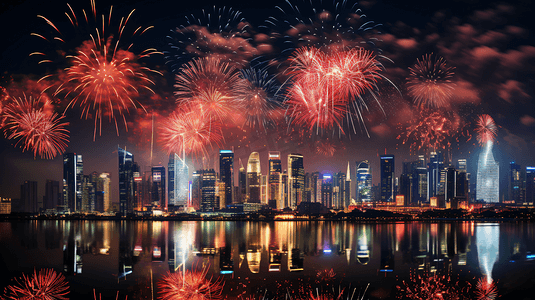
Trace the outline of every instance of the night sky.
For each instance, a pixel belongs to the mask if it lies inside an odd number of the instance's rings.
[[[263,174],[267,173],[267,151],[281,151],[284,169],[287,154],[294,152],[303,153],[306,172],[345,172],[349,160],[353,173],[356,161],[367,159],[372,163],[374,185],[379,181],[379,155],[385,153],[396,155],[396,175],[401,174],[402,162],[416,160],[418,154],[426,154],[423,150],[411,152],[409,146],[397,138],[418,111],[407,91],[406,84],[410,69],[422,55],[433,53],[443,57],[449,66],[455,67],[452,80],[455,85],[450,102],[450,110],[461,118],[472,137],[451,138],[450,154],[455,162],[458,158],[468,158],[469,172],[475,174],[480,147],[473,131],[476,115],[489,114],[498,126],[494,154],[500,165],[500,176],[504,184],[511,160],[523,166],[535,166],[535,105],[534,101],[535,43],[530,1],[495,2],[493,1],[427,1],[362,1],[356,5],[375,26],[371,34],[375,44],[371,49],[387,58],[380,60],[384,67],[382,74],[394,84],[383,81],[378,84],[378,97],[384,112],[371,104],[369,112],[363,112],[364,124],[357,122],[356,133],[346,128],[346,135],[330,130],[302,137],[303,128],[280,122],[264,130],[227,128],[224,141],[213,145],[204,161],[204,168],[217,168],[217,151],[224,148],[235,150],[235,170],[239,168],[239,158],[245,165],[251,151],[259,151]],[[143,93],[135,100],[154,114],[156,131],[152,161],[153,166],[160,163],[167,167],[168,156],[158,137],[158,126],[175,107],[173,66],[188,61],[190,57],[173,58],[168,36],[177,26],[188,26],[185,15],[202,16],[201,8],[212,12],[214,4],[238,11],[250,28],[244,39],[248,44],[237,49],[246,53],[237,59],[264,61],[286,57],[298,46],[262,38],[277,30],[283,31],[283,26],[266,26],[266,19],[273,17],[280,21],[289,18],[274,6],[290,12],[288,3],[280,1],[164,1],[96,1],[97,13],[107,13],[111,4],[115,20],[136,9],[128,26],[155,26],[134,42],[133,53],[138,54],[142,49],[155,48],[165,53],[140,61],[145,66],[162,72],[164,76],[153,76],[155,95]],[[30,33],[51,34],[50,27],[36,15],[42,15],[56,23],[60,29],[70,28],[64,13],[69,9],[63,0],[48,1],[10,1],[0,3],[0,57],[1,85],[9,95],[31,94],[41,87],[35,82],[44,75],[65,68],[65,62],[55,62],[44,68],[31,53],[37,51],[53,55],[81,45],[85,37],[65,32],[66,46],[59,48],[36,37]],[[151,164],[150,137],[151,114],[138,109],[126,114],[128,132],[120,122],[118,136],[114,125],[105,117],[102,123],[102,133],[93,140],[94,118],[81,119],[79,106],[65,111],[70,136],[67,151],[83,155],[84,173],[107,172],[112,174],[112,200],[117,202],[117,145],[133,153],[135,159],[144,169]],[[62,180],[62,155],[50,160],[34,157],[33,152],[14,147],[15,141],[2,137],[0,141],[0,197],[18,198],[23,180],[39,180],[39,193],[44,193],[45,179]],[[299,7],[321,9],[320,1],[295,0],[291,2]],[[203,158],[189,156],[190,172],[203,166]],[[71,4],[76,13],[90,9],[90,0]],[[61,113],[69,101],[58,97],[56,110]],[[286,79],[281,70],[277,77],[280,83]],[[233,41],[228,41],[229,48],[234,46]],[[367,94],[363,99],[373,102]],[[356,2],[348,1],[348,8]],[[502,184],[502,193],[507,186]]]

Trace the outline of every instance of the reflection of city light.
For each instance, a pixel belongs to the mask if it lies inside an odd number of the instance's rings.
[[[161,248],[159,247],[154,247],[153,250],[153,257],[156,258],[160,258],[161,256]]]
[[[104,255],[108,255],[110,254],[109,251],[111,249],[107,248],[100,248],[99,251],[100,254]]]
[[[499,244],[499,224],[478,224],[476,227],[476,239],[478,254],[479,266],[483,275],[487,277],[487,280],[492,281],[492,270],[494,265],[498,258]]]
[[[323,252],[326,253],[330,253],[333,251],[330,249],[324,249]]]

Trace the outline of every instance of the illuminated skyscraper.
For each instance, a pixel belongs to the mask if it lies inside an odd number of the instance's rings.
[[[394,190],[395,186],[394,184],[395,174],[395,163],[393,155],[383,155],[380,157],[381,169],[381,202],[395,202],[395,194]]]
[[[338,172],[333,175],[333,180],[332,184],[333,188],[333,198],[332,203],[333,207],[337,208],[338,209],[342,209],[345,207],[346,195],[346,189],[345,191],[346,185],[346,174],[342,172]]]
[[[152,200],[152,204],[157,207],[157,209],[163,210],[167,210],[166,195],[166,190],[165,186],[166,184],[165,167],[161,166],[153,166],[151,169],[152,177],[151,175],[152,181],[152,187],[151,192]]]
[[[300,203],[303,199],[304,195],[304,170],[303,157],[301,154],[293,153],[288,155],[288,198],[290,208],[295,209]]]
[[[101,173],[99,176],[99,181],[97,187],[97,193],[101,193],[102,197],[102,211],[105,212],[109,212],[111,207],[110,198],[110,184],[111,180],[110,175],[109,173]]]
[[[123,217],[130,213],[133,213],[134,195],[134,159],[133,155],[122,148],[118,147],[118,156],[119,168],[118,166],[119,174],[119,197],[120,213]]]
[[[175,210],[176,198],[178,185],[177,187],[177,177],[178,165],[180,160],[179,156],[175,153],[171,153],[169,156],[168,171],[168,183],[167,187],[168,191],[168,205],[169,211]]]
[[[526,181],[525,194],[525,198],[524,202],[528,204],[528,205],[532,205],[535,201],[535,167],[528,167],[530,166],[526,167]]]
[[[276,151],[270,151],[268,154],[268,166],[269,170],[268,187],[268,204],[271,208],[280,209],[284,208],[283,204],[281,200],[281,180],[282,166],[281,161],[280,152]]]
[[[327,174],[322,174],[322,187],[321,189],[322,193],[321,202],[325,207],[329,208],[329,209],[333,207],[333,178],[331,174],[325,173]]]
[[[184,208],[187,206],[189,183],[189,170],[187,165],[185,161],[175,153],[171,153],[169,158],[168,171],[168,210],[176,210],[180,208],[180,207]]]
[[[476,187],[476,200],[482,200],[488,203],[499,203],[499,165],[494,159],[492,149],[493,144],[492,141],[488,141],[484,146],[479,156]]]
[[[196,211],[200,210],[201,206],[201,200],[202,196],[201,192],[202,176],[202,171],[194,171],[193,174],[191,189],[191,196],[192,206]]]
[[[522,202],[521,196],[522,186],[521,168],[520,165],[516,164],[515,162],[511,162],[510,164],[509,187],[509,200],[512,201],[517,204],[521,204]]]
[[[234,154],[232,150],[220,150],[219,155],[219,164],[220,162],[219,169],[220,181],[225,184],[224,189],[224,197],[223,202],[227,205],[232,204],[232,195],[234,184],[234,171],[233,173],[234,166],[233,161],[234,163]]]
[[[214,169],[210,169],[206,170],[201,170],[201,187],[200,185],[201,191],[201,205],[200,209],[204,212],[210,212],[216,210],[219,206],[216,200],[216,173]]]
[[[345,182],[345,188],[343,198],[344,204],[344,208],[346,208],[347,209],[351,203],[351,180],[350,165],[348,160],[346,179]]]
[[[240,167],[238,177],[238,194],[236,198],[236,203],[244,203],[246,199],[247,191],[247,174],[246,170],[241,163],[241,159],[240,162]]]
[[[436,196],[439,194],[440,186],[441,173],[444,168],[444,160],[442,152],[430,152],[430,161],[428,165],[428,198]]]
[[[63,193],[64,207],[69,209],[71,212],[75,212],[80,211],[82,202],[82,186],[83,166],[82,155],[77,155],[74,153],[65,153],[63,157]]]
[[[363,202],[367,203],[371,202],[372,198],[371,192],[372,184],[372,175],[368,159],[363,161],[358,162],[356,168],[356,202]]]
[[[247,168],[247,185],[246,183],[247,188],[246,193],[247,203],[260,203],[260,177],[261,173],[260,164],[259,154],[256,152],[252,152],[249,157]]]

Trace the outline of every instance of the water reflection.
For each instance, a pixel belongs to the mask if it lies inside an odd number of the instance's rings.
[[[45,267],[63,271],[69,281],[77,285],[77,291],[91,293],[92,289],[125,290],[138,283],[147,288],[152,274],[156,282],[164,273],[209,266],[209,276],[223,276],[229,284],[225,285],[226,292],[241,292],[235,287],[242,282],[245,289],[253,290],[259,287],[275,287],[277,282],[315,277],[318,272],[332,268],[339,278],[351,282],[384,286],[385,275],[392,279],[391,286],[397,278],[407,278],[410,270],[418,269],[429,272],[450,271],[465,275],[470,279],[483,276],[506,285],[509,279],[506,275],[516,271],[528,278],[535,276],[535,223],[502,223],[498,224],[465,222],[443,223],[422,223],[416,222],[385,224],[366,224],[339,222],[182,222],[140,221],[136,222],[88,221],[30,221],[0,223],[1,254],[5,258],[17,253],[18,260],[5,259],[3,263],[11,276]],[[526,269],[525,263],[533,267]]]

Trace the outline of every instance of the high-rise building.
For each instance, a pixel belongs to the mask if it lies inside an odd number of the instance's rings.
[[[178,186],[177,185],[177,178],[178,164],[180,160],[179,156],[175,153],[170,153],[169,157],[168,168],[168,182],[167,186],[168,192],[168,207],[169,211],[174,211],[175,209],[176,200],[175,195],[178,194],[177,191]]]
[[[202,195],[201,191],[202,181],[202,171],[198,170],[200,171],[194,171],[193,174],[192,182],[191,187],[191,204],[193,208],[197,211],[201,209],[201,203]]]
[[[482,151],[479,156],[476,187],[476,200],[482,200],[488,203],[499,203],[499,165],[494,159],[492,149],[493,144],[492,141],[488,141],[483,147]]]
[[[109,212],[111,208],[110,197],[110,189],[111,177],[109,173],[101,173],[99,176],[99,182],[97,188],[97,192],[102,194],[102,211],[105,212]]]
[[[206,170],[202,170],[200,171],[202,175],[201,180],[201,211],[206,212],[210,212],[216,210],[219,206],[216,200],[216,173],[214,169],[208,169]]]
[[[322,184],[323,178],[321,173],[316,171],[317,172],[313,172],[310,176],[311,192],[311,202],[314,202],[321,203],[322,195],[321,197],[322,189]]]
[[[439,151],[440,152],[430,152],[430,161],[428,165],[428,195],[427,200],[431,197],[437,196],[439,194],[441,173],[444,168],[444,162],[443,153]]]
[[[82,207],[81,211],[84,212],[90,212],[95,211],[95,205],[96,187],[93,183],[90,175],[85,175],[83,176],[82,185]]]
[[[332,181],[333,189],[333,195],[332,199],[333,203],[332,203],[334,208],[341,209],[345,207],[346,196],[346,192],[345,187],[346,189],[346,174],[342,172],[338,172],[333,175],[333,183]]]
[[[47,179],[45,185],[45,197],[43,205],[43,208],[48,211],[57,211],[58,207],[59,204],[60,206],[61,200],[61,191],[59,185],[59,181],[58,181]]]
[[[241,163],[241,159],[240,161],[240,167],[238,177],[238,194],[236,197],[236,203],[245,203],[247,194],[247,174],[246,170]]]
[[[532,205],[535,201],[535,167],[528,167],[530,166],[526,167],[526,173],[525,194],[525,198],[524,202],[528,205]]]
[[[185,159],[181,159],[178,165],[178,170],[175,171],[176,180],[175,183],[175,206],[186,208],[188,204],[189,192],[189,168],[186,163]]]
[[[161,210],[167,210],[166,195],[166,190],[165,186],[166,180],[165,176],[166,172],[165,171],[165,167],[160,165],[161,166],[153,166],[151,170],[152,170],[152,187],[151,191],[152,201],[153,206],[154,206]]]
[[[322,193],[321,202],[325,207],[329,208],[329,209],[333,207],[333,178],[331,174],[325,173],[327,174],[322,174],[322,184],[321,189]]]
[[[282,166],[280,152],[276,151],[270,151],[268,154],[268,191],[268,204],[271,208],[278,209],[284,209],[283,204],[281,200],[281,180]]]
[[[268,176],[266,175],[260,175],[260,195],[261,203],[265,205],[269,204],[268,203],[267,197],[268,183]]]
[[[249,157],[247,168],[247,191],[246,193],[247,203],[260,203],[260,177],[261,173],[260,164],[259,154],[256,152],[252,152]]]
[[[513,161],[513,162],[510,163],[509,186],[509,200],[514,202],[514,203],[518,204],[522,203],[521,197],[522,185],[521,167]]]
[[[38,203],[37,188],[37,181],[25,181],[23,185],[21,185],[21,198],[19,210],[20,212],[33,213],[38,213],[39,211]]]
[[[451,166],[449,166],[446,171],[445,174],[446,174],[445,179],[445,191],[444,193],[446,202],[447,201],[453,201],[457,196],[457,185],[458,173],[456,169]]]
[[[394,190],[395,186],[394,184],[395,174],[395,166],[394,155],[383,155],[380,157],[381,177],[381,202],[395,202],[395,194]]]
[[[232,150],[220,150],[219,155],[219,169],[220,181],[225,184],[224,191],[224,197],[223,202],[227,205],[232,204],[232,199],[233,199],[232,195],[234,184],[234,154]]]
[[[347,209],[351,204],[351,181],[350,164],[348,160],[347,171],[346,180],[344,184],[345,184],[345,193],[343,197],[344,204],[344,208]]]
[[[83,166],[82,155],[78,155],[74,153],[65,153],[63,157],[63,201],[64,199],[63,207],[67,209],[72,212],[76,212],[80,211],[82,202],[82,186]]]
[[[372,174],[368,159],[357,163],[356,168],[356,201],[360,203],[364,202],[365,203],[370,203],[372,199],[371,191],[372,185]]]
[[[286,170],[285,169],[281,175],[281,203],[283,204],[282,207],[285,208],[289,207],[289,203],[288,190],[289,190],[288,185],[288,175]]]
[[[290,208],[295,209],[300,203],[303,199],[304,195],[304,170],[303,157],[301,154],[293,153],[288,155],[288,198]]]
[[[134,203],[134,156],[129,152],[119,147],[118,148],[118,163],[119,185],[119,211],[122,216],[133,213]]]

